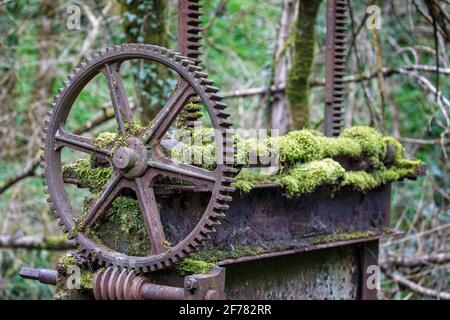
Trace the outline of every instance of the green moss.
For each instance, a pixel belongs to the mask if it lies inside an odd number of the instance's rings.
[[[314,237],[307,238],[307,240],[311,245],[324,244],[331,243],[341,241],[352,240],[364,238],[367,238],[375,234],[371,231],[354,231],[352,232],[337,232],[330,235],[322,235]]]
[[[337,138],[318,137],[319,144],[321,145],[322,156],[328,158],[344,157],[357,158],[361,157],[362,153],[362,148],[360,144],[356,141],[350,138],[341,137]]]
[[[176,127],[181,128],[188,128],[186,124],[187,124],[188,121],[196,121],[200,119],[203,115],[201,111],[201,105],[193,102],[191,101],[185,106],[180,114],[177,118],[176,123]]]
[[[257,161],[257,157],[269,157],[277,152],[276,146],[277,140],[270,138],[261,139],[251,138],[245,139],[239,135],[234,135],[235,142],[237,153],[235,156],[236,163],[239,165],[247,166],[251,164],[255,164]]]
[[[68,272],[69,268],[74,267],[78,267],[80,270],[80,289],[92,289],[93,285],[94,273],[88,270],[83,266],[79,264],[75,256],[69,253],[70,254],[66,254],[59,258],[58,262],[59,266],[59,272],[62,273],[63,277],[68,276],[66,273]],[[56,286],[60,289],[58,292],[58,296],[62,296],[60,298],[67,295],[67,291],[65,289],[65,285],[60,284]]]
[[[385,155],[386,151],[386,146],[383,135],[376,130],[370,127],[366,126],[355,126],[343,130],[339,137],[342,138],[349,138],[356,142],[360,145],[362,153],[371,156],[376,157],[379,159],[383,159]]]
[[[256,185],[268,184],[279,183],[279,177],[276,175],[263,174],[257,169],[253,169],[249,170],[242,170],[237,176],[235,180],[232,184],[233,187],[244,192],[248,192],[252,190]]]
[[[359,191],[367,192],[366,191],[374,189],[380,185],[379,181],[375,175],[362,171],[354,172],[356,171],[351,171],[345,173],[344,179],[341,184],[341,186],[350,186]]]
[[[268,252],[267,250],[260,247],[233,246],[233,248],[224,250],[217,249],[212,247],[201,250],[192,254],[191,257],[178,262],[176,267],[179,274],[184,275],[191,274],[206,273],[216,266],[217,262],[229,259],[237,259],[246,256],[254,256]]]
[[[406,177],[417,173],[421,164],[421,162],[417,160],[400,159],[396,158],[395,163],[391,166],[387,168],[383,166],[376,170],[369,173],[362,171],[350,171],[345,173],[344,179],[341,184],[341,186],[349,186],[358,191],[362,192],[366,192],[376,188],[382,185],[403,179]]]
[[[110,147],[116,142],[117,138],[117,134],[116,133],[106,132],[102,132],[104,133],[100,133],[94,141],[93,144],[96,148],[103,148]]]
[[[308,126],[309,110],[308,102],[309,90],[308,80],[311,73],[314,60],[315,42],[315,28],[316,20],[319,10],[321,0],[300,0],[298,7],[298,15],[295,26],[292,28],[295,33],[294,48],[292,58],[292,65],[289,71],[286,87],[286,91],[292,122],[292,129],[299,129]]]
[[[87,270],[82,269],[80,277],[80,287],[83,289],[92,289],[93,287],[94,273],[86,271]]]
[[[319,138],[316,134],[306,129],[302,130],[292,131],[281,137],[275,139],[274,144],[279,150],[279,154],[280,162],[287,165],[299,162],[307,162],[322,159],[324,151]]]
[[[199,260],[196,260],[192,258],[186,258],[177,264],[177,270],[180,275],[198,274],[207,273],[213,268],[216,266],[214,263],[211,263]]]
[[[65,235],[60,235],[58,236],[46,236],[43,240],[42,244],[42,248],[49,249],[60,249],[62,246],[67,240],[67,236]]]
[[[366,192],[388,183],[399,180],[418,172],[421,161],[405,159],[403,146],[394,137],[385,137],[372,128],[363,126],[357,126],[344,130],[338,138],[329,138],[311,130],[302,130],[291,132],[268,143],[272,146],[277,143],[279,147],[281,164],[288,167],[272,176],[265,176],[255,172],[248,173],[245,169],[239,174],[233,186],[244,192],[248,192],[257,184],[276,183],[284,187],[290,196],[314,192],[320,185],[333,185],[337,188],[347,186],[362,192]],[[368,171],[346,171],[335,161],[327,158],[337,159],[344,157],[356,160],[368,156],[371,160]],[[388,146],[392,146],[396,152],[394,162],[387,165],[383,164]]]
[[[63,271],[63,273],[67,272],[68,268],[72,266],[78,266],[75,256],[74,256],[71,254],[66,254],[59,258],[58,262],[60,267],[59,267],[62,273]]]
[[[95,225],[93,229],[88,231],[89,235],[97,242],[102,243],[108,242],[113,244],[115,247],[119,247],[119,242],[126,242],[126,254],[138,256],[143,256],[147,255],[150,249],[150,243],[139,205],[139,202],[135,199],[123,196],[118,196],[113,202],[106,215],[101,222]]]
[[[66,164],[62,166],[62,172],[63,178],[73,178],[79,180],[80,187],[84,188],[88,188],[92,193],[97,193],[101,191],[103,187],[111,177],[112,171],[111,167],[93,167],[91,159],[80,159],[74,163]]]
[[[288,170],[286,174],[280,179],[280,183],[284,186],[290,196],[298,194],[313,193],[319,186],[338,184],[340,179],[344,178],[345,171],[339,163],[331,159],[322,159],[324,160],[313,161],[307,164],[299,165]]]

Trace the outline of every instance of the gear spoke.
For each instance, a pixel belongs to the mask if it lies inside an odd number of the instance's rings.
[[[161,175],[167,175],[176,178],[193,182],[197,185],[203,186],[207,186],[209,190],[213,189],[216,179],[217,172],[211,171],[191,165],[182,163],[174,163],[168,160],[162,161],[151,160],[147,162],[147,163],[150,168],[155,169]]]
[[[142,178],[138,178],[135,180],[136,186],[136,194],[140,204],[141,210],[144,220],[145,225],[150,238],[151,244],[151,254],[158,254],[163,252],[168,249],[164,247],[165,237],[153,188],[149,186],[150,182],[146,177]]]
[[[89,154],[94,153],[99,154],[104,156],[108,156],[110,150],[103,148],[99,148],[95,147],[90,139],[68,132],[62,127],[60,127],[55,135],[54,139],[56,140],[55,146],[55,150],[65,146],[70,148],[76,150]]]
[[[96,221],[104,214],[109,207],[120,191],[119,183],[121,180],[121,176],[115,172],[114,172],[112,176],[103,189],[93,205],[89,208],[87,216],[84,219],[83,224],[85,227],[89,227],[93,226]]]
[[[194,89],[190,85],[188,82],[180,78],[177,89],[171,96],[166,104],[162,108],[155,117],[153,121],[152,126],[146,134],[145,137],[145,142],[149,142],[149,140],[157,141],[161,140],[164,135],[170,127],[184,107],[195,93]]]
[[[114,111],[120,133],[125,135],[125,125],[123,115],[128,123],[132,123],[133,121],[131,110],[130,106],[128,102],[120,73],[120,63],[114,63],[110,64],[105,64],[103,71],[106,78]]]

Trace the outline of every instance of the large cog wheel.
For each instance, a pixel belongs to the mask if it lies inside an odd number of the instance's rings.
[[[195,63],[177,53],[158,46],[139,44],[125,44],[104,50],[87,59],[70,75],[52,104],[45,130],[42,163],[45,177],[46,191],[49,195],[49,202],[65,232],[69,231],[85,256],[101,265],[109,266],[113,265],[145,272],[163,269],[186,257],[206,240],[219,224],[231,200],[230,193],[234,190],[230,185],[237,170],[223,161],[233,155],[234,150],[226,138],[227,129],[232,125],[226,120],[229,115],[223,111],[226,107],[218,90]],[[108,86],[117,124],[118,134],[124,136],[126,125],[133,122],[132,111],[128,103],[120,72],[121,62],[137,59],[159,63],[178,73],[178,83],[176,89],[154,119],[152,126],[141,136],[128,137],[125,145],[113,151],[97,147],[91,139],[69,132],[65,127],[66,120],[80,91],[97,75],[103,73]],[[85,233],[76,229],[78,222],[75,217],[67,194],[64,187],[65,182],[62,176],[61,152],[62,148],[70,148],[90,155],[94,154],[107,159],[112,169],[111,177],[88,210],[82,222],[83,226],[91,226],[99,221],[111,203],[124,187],[135,191],[152,248],[147,256],[130,256],[97,243]],[[165,156],[161,149],[162,138],[185,106],[194,97],[200,100],[206,108],[215,134],[217,164],[213,170],[208,170],[189,164],[174,162]],[[164,246],[165,238],[152,182],[158,176],[167,176],[186,180],[211,192],[210,200],[203,215],[189,235],[172,247]]]

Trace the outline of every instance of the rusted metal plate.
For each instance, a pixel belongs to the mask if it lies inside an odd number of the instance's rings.
[[[376,233],[381,233],[388,223],[390,206],[390,187],[386,186],[364,194],[345,188],[333,195],[330,189],[324,188],[312,194],[291,198],[284,196],[280,188],[269,188],[255,189],[248,193],[241,194],[237,191],[232,197],[236,200],[231,203],[226,216],[222,221],[222,225],[212,237],[209,243],[218,248],[228,247],[237,245],[252,246],[259,246],[267,249],[282,250],[303,248],[310,245],[308,238],[340,232],[347,232],[372,230]],[[207,195],[202,193],[184,192],[179,194],[160,199],[161,217],[166,236],[172,243],[176,243],[187,235],[200,218],[207,203]]]
[[[278,300],[309,299],[358,299],[360,295],[359,291],[360,273],[357,245],[341,247],[274,258],[231,265],[227,266],[227,273],[225,289],[228,299],[232,300],[245,299]]]

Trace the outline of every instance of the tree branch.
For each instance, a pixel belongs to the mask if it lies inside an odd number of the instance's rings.
[[[24,179],[28,177],[36,176],[35,172],[38,167],[40,163],[40,154],[38,154],[27,166],[23,171],[12,177],[8,179],[4,182],[0,184],[0,195],[4,193],[8,189],[17,183]],[[96,127],[113,118],[114,114],[113,108],[105,108],[102,113],[90,122],[87,123],[83,126],[74,131],[75,134],[81,134],[91,130]]]
[[[439,292],[429,288],[427,288],[407,279],[397,273],[393,273],[389,271],[385,270],[386,275],[390,277],[393,280],[403,286],[406,287],[411,290],[422,295],[433,297],[445,300],[450,300],[450,293],[446,292]]]
[[[22,236],[0,235],[0,248],[7,249],[19,249],[52,250],[64,250],[73,249],[75,245],[74,241],[69,240],[64,236],[48,236],[48,237],[40,235],[36,236]]]
[[[450,262],[450,252],[444,252],[440,253],[433,253],[424,255],[414,256],[389,256],[381,260],[380,261],[380,265],[393,265],[405,267],[414,267],[422,265],[439,264],[444,264]]]
[[[247,97],[263,95],[268,93],[268,91],[272,93],[282,92],[285,91],[285,84],[271,86],[270,90],[264,87],[260,87],[244,89],[226,92],[222,95],[226,98]],[[418,70],[419,71],[432,72],[436,72],[437,70],[436,66],[420,65],[411,65],[407,66],[394,68],[383,68],[383,74],[386,78],[395,74],[404,74],[408,71]],[[369,73],[361,75],[351,75],[344,78],[344,83],[354,83],[366,81],[370,80],[378,76],[378,69]],[[309,85],[312,87],[321,87],[325,86],[325,80],[311,79]],[[450,68],[440,68],[439,71],[442,74],[450,74]]]

